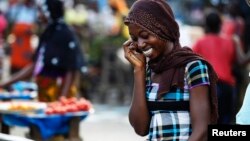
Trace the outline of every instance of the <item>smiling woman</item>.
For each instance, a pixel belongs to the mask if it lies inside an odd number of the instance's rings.
[[[136,133],[142,136],[148,135],[148,140],[163,140],[165,141],[174,139],[181,140],[197,140],[202,141],[207,139],[207,125],[217,123],[217,106],[216,87],[217,76],[212,67],[206,60],[196,54],[188,47],[181,47],[179,40],[179,27],[174,17],[171,7],[163,0],[137,0],[132,6],[124,22],[129,28],[130,39],[125,42],[123,46],[125,57],[134,68],[134,86],[132,102],[129,113],[129,120]]]

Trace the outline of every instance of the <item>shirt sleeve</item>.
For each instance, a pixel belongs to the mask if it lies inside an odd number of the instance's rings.
[[[207,65],[203,62],[199,60],[191,62],[188,64],[187,63],[186,70],[186,77],[188,85],[190,89],[196,86],[205,85],[210,85],[208,70],[208,69]]]

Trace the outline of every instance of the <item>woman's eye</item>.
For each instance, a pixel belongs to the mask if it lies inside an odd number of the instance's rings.
[[[141,36],[142,38],[147,39],[149,36],[149,34],[147,33],[142,33]]]
[[[137,40],[137,38],[131,38],[135,43]]]

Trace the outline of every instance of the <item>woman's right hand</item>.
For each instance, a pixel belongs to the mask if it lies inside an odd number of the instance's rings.
[[[145,69],[146,61],[146,57],[141,53],[137,51],[135,50],[137,50],[137,46],[136,43],[135,43],[130,39],[126,41],[126,43],[125,41],[123,45],[124,53],[125,58],[132,64],[134,68],[142,68],[144,67]]]

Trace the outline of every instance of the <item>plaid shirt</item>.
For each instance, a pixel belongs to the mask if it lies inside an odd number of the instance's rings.
[[[187,141],[192,131],[191,126],[191,122],[190,115],[189,111],[182,111],[172,110],[174,111],[166,110],[157,110],[155,111],[151,111],[152,116],[150,126],[148,140],[153,141]],[[190,96],[189,89],[190,89],[196,86],[203,85],[210,85],[209,81],[208,70],[206,64],[199,60],[188,63],[186,66],[185,71],[184,84],[185,84],[183,89],[177,88],[172,88],[169,92],[165,94],[163,98],[157,101],[157,91],[160,85],[156,83],[152,83],[150,76],[151,76],[151,70],[147,68],[146,89],[146,97],[148,101],[153,101],[157,102],[162,101],[189,101]]]

